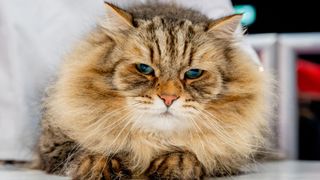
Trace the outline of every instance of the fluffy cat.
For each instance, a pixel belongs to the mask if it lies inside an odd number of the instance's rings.
[[[266,143],[264,135],[268,132],[268,117],[267,98],[269,93],[268,78],[239,46],[240,39],[235,32],[239,25],[242,15],[232,15],[216,20],[211,20],[198,12],[173,5],[153,4],[143,5],[124,10],[106,2],[106,16],[85,40],[66,57],[57,80],[48,91],[48,96],[45,101],[42,123],[42,132],[38,147],[38,161],[41,168],[50,173],[72,176],[73,179],[107,179],[130,178],[173,179],[199,179],[205,176],[227,175],[237,173],[252,161],[254,156]]]

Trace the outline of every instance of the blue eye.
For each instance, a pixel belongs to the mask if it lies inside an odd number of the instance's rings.
[[[203,70],[197,69],[191,69],[185,72],[185,78],[191,79],[195,79],[200,77],[203,73]]]
[[[145,64],[137,64],[136,66],[137,70],[143,74],[148,75],[150,75],[154,73],[154,72],[153,68]]]

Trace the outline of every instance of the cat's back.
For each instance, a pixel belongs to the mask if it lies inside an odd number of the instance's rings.
[[[133,17],[133,19],[137,19],[150,20],[154,18],[155,17],[161,17],[164,19],[171,20],[169,21],[176,22],[182,20],[186,20],[186,19],[192,22],[193,23],[199,23],[208,22],[209,20],[206,16],[197,11],[188,8],[184,8],[180,6],[173,4],[164,4],[154,3],[150,3],[148,4],[140,5],[131,7],[127,9],[128,13],[129,11]]]

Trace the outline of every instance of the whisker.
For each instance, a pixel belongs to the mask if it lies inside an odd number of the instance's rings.
[[[205,149],[203,142],[202,144],[202,139],[199,134],[200,131],[203,135],[203,133],[195,121],[191,118],[192,122],[194,125],[198,130],[197,129],[198,133],[195,133],[198,135],[200,143],[203,149],[204,151]]]
[[[71,149],[69,154],[68,154],[66,159],[62,161],[54,167],[52,171],[54,171],[59,168],[63,163],[64,165],[60,170],[58,174],[60,175],[64,175],[61,173],[64,173],[66,169],[68,164],[72,158],[77,152],[80,146],[77,144],[75,144],[72,149]]]
[[[216,131],[212,133],[214,133],[218,135],[225,140],[227,140],[227,143],[232,146],[235,145],[239,145],[240,141],[234,141],[236,142],[231,141],[233,138],[227,134],[224,128],[225,127],[223,127],[214,121],[214,120],[218,119],[209,114],[212,118],[213,119],[209,119],[209,118],[205,111],[201,111],[202,113],[202,115],[207,115],[203,118],[206,118],[208,121],[208,123],[206,122],[205,122],[209,127],[213,127]],[[256,151],[262,152],[261,150],[259,151],[259,148],[263,148],[266,149],[266,148],[262,146],[252,145],[254,144],[249,144],[242,142],[241,141],[241,145],[245,145],[251,148],[254,148],[255,152]],[[242,140],[245,141],[239,134],[237,131],[232,131],[236,133],[237,133]],[[272,153],[271,151],[269,152],[264,152],[267,153]],[[235,130],[237,129],[232,128]],[[253,135],[252,137],[254,137]]]
[[[128,121],[118,134],[110,145],[108,145],[111,149],[113,145],[118,139],[121,135],[122,133],[127,127],[131,122],[132,121]],[[105,154],[102,154],[104,155],[100,157],[99,160],[99,161],[103,159],[102,158],[109,156]],[[111,157],[107,157],[110,158],[107,160],[111,160],[112,158],[115,154],[114,153]],[[93,170],[95,166],[96,168],[96,165],[95,164],[92,168]]]
[[[114,115],[121,112],[125,111],[129,109],[126,105],[125,107],[115,109],[110,112],[109,112],[105,114],[101,117],[98,119],[94,121],[96,122],[91,123],[85,128],[89,129],[93,127],[91,126],[95,126],[95,125],[100,123],[100,120],[105,120],[106,117],[108,117],[108,119],[112,117],[114,116],[112,115]]]

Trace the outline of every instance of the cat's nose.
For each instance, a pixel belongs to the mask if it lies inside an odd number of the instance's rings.
[[[167,107],[171,106],[173,102],[179,98],[179,96],[173,95],[158,95],[164,102]]]

